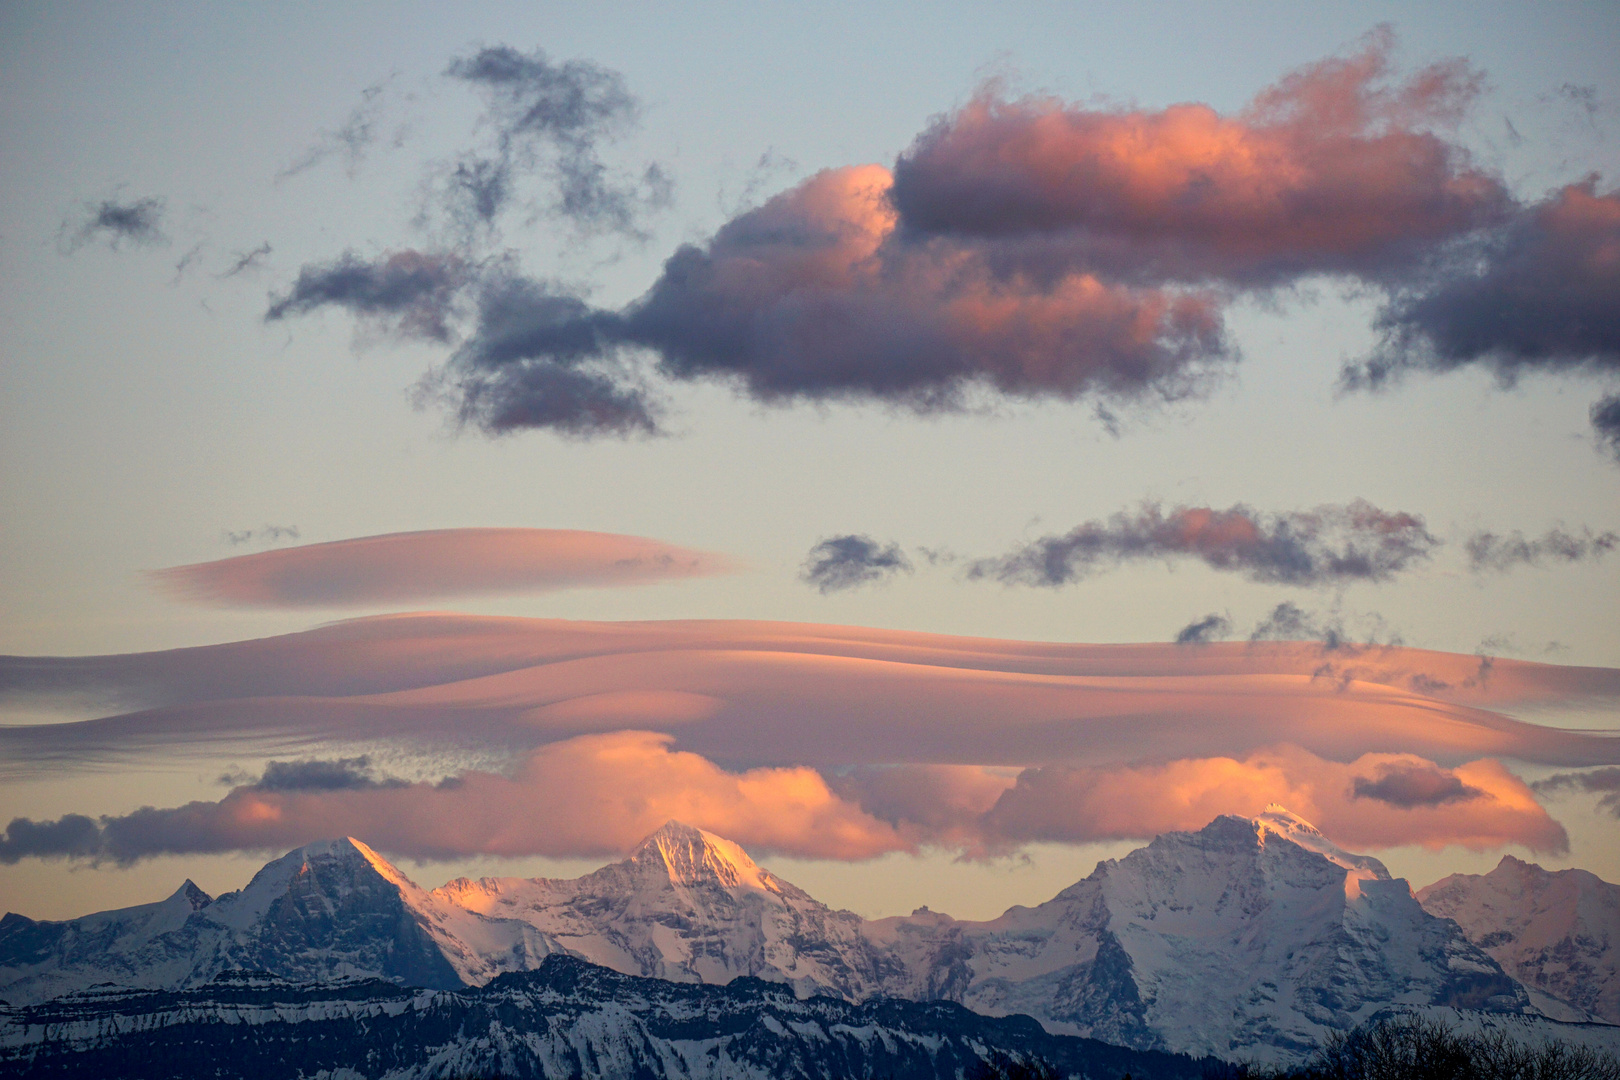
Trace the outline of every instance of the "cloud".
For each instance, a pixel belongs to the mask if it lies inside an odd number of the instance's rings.
[[[494,147],[488,155],[465,153],[447,176],[444,194],[457,218],[489,225],[515,198],[518,173],[527,169],[544,169],[557,189],[552,211],[582,227],[641,236],[639,220],[646,211],[668,204],[673,184],[660,165],[648,165],[637,179],[614,176],[599,156],[598,145],[614,140],[635,125],[640,109],[621,74],[586,60],[573,60],[554,65],[540,49],[526,54],[507,46],[492,46],[453,61],[444,74],[479,89],[487,101],[483,122],[494,132]]]
[[[236,546],[253,541],[275,543],[286,539],[295,540],[301,538],[298,526],[286,526],[266,524],[259,529],[226,530],[223,535],[228,544]]]
[[[1065,534],[1040,538],[1003,557],[975,561],[967,571],[970,578],[993,578],[1004,583],[1056,587],[1080,580],[1101,569],[1130,560],[1197,558],[1213,569],[1240,573],[1255,582],[1313,586],[1387,580],[1425,558],[1441,542],[1427,531],[1422,518],[1408,513],[1383,511],[1362,499],[1343,506],[1325,505],[1313,510],[1264,515],[1240,503],[1225,510],[1183,506],[1165,512],[1157,503],[1146,503],[1134,514],[1118,513],[1106,521],[1087,521]]]
[[[1367,754],[1347,763],[1325,760],[1293,746],[1279,745],[1245,757],[1192,758],[1125,768],[1055,766],[1025,771],[985,817],[986,834],[1005,842],[1131,839],[1173,830],[1196,829],[1222,812],[1253,816],[1275,801],[1311,821],[1332,838],[1351,847],[1384,848],[1416,843],[1433,849],[1455,844],[1482,851],[1516,843],[1538,851],[1563,852],[1569,844],[1564,830],[1536,801],[1530,788],[1496,762],[1482,759],[1447,770],[1409,754]],[[1368,773],[1436,775],[1476,793],[1456,801],[1399,803],[1361,796],[1354,785]]]
[[[1352,791],[1355,798],[1374,799],[1399,808],[1433,807],[1485,797],[1481,789],[1465,784],[1456,774],[1427,764],[1398,763],[1381,768],[1376,779],[1358,776],[1353,779]]]
[[[1377,388],[1411,370],[1444,372],[1475,363],[1490,368],[1505,385],[1533,371],[1608,373],[1620,372],[1620,191],[1599,192],[1595,175],[1518,212],[1507,223],[1438,257],[1421,282],[1398,292],[1376,321],[1384,339],[1372,356],[1347,366],[1341,379],[1347,388]]]
[[[260,267],[272,252],[272,245],[266,241],[250,251],[237,253],[230,266],[217,276],[221,279],[227,279]]]
[[[1458,60],[1432,64],[1402,79],[1392,68],[1393,33],[1380,28],[1352,50],[1293,71],[1232,116],[1195,104],[1157,110],[1089,107],[1036,96],[1010,100],[993,84],[925,130],[895,162],[828,169],[731,218],[704,242],[681,245],[643,296],[619,309],[591,307],[575,292],[525,277],[512,267],[458,285],[477,311],[461,343],[425,381],[420,396],[492,435],[539,428],[576,436],[658,433],[657,384],[716,380],[761,403],[873,402],[923,413],[961,408],[981,398],[1090,402],[1105,425],[1117,425],[1116,406],[1195,398],[1228,373],[1238,358],[1223,317],[1230,304],[1326,274],[1394,297],[1383,315],[1387,329],[1408,320],[1414,299],[1458,278],[1456,252],[1513,228],[1525,215],[1501,181],[1478,168],[1451,132],[1479,91],[1482,77]],[[557,212],[585,224],[634,233],[638,209],[656,202],[663,176],[653,168],[637,182],[609,176],[596,148],[635,120],[635,104],[619,75],[582,60],[560,64],[501,45],[455,60],[447,73],[485,93],[494,148],[461,157],[442,180],[461,220],[488,225],[515,201],[520,167],[547,168],[558,189]],[[297,288],[273,311],[293,315],[323,302],[313,287],[304,306]],[[449,342],[447,305],[437,303],[426,336]]]
[[[1620,769],[1611,767],[1572,773],[1559,773],[1530,785],[1537,793],[1555,795],[1570,791],[1601,794],[1598,806],[1620,819]]]
[[[95,820],[81,814],[68,814],[54,821],[35,822],[27,818],[14,818],[0,838],[0,864],[12,865],[24,858],[93,858],[102,851],[102,841],[99,826]]]
[[[1615,460],[1620,462],[1620,393],[1603,397],[1590,408],[1590,421],[1597,434],[1599,444],[1614,456]]]
[[[810,550],[803,564],[800,579],[825,594],[853,588],[887,579],[900,572],[911,572],[912,565],[896,543],[884,545],[866,536],[850,534],[832,537],[821,541]]]
[[[511,528],[507,529],[453,529],[398,533],[285,548],[156,571],[152,577],[169,592],[191,601],[232,606],[291,608],[411,603],[451,596],[630,585],[728,572],[733,566],[725,557],[638,537],[583,531]]]
[[[262,791],[332,791],[400,787],[407,782],[394,778],[378,778],[374,776],[369,755],[330,760],[312,759],[286,762],[272,761],[267,764],[261,777],[253,786]]]
[[[810,767],[830,771],[914,764],[1018,769],[1066,764],[1121,765],[1164,758],[1245,757],[1284,742],[1327,760],[1350,761],[1368,753],[1412,753],[1446,767],[1484,758],[1507,758],[1565,768],[1620,765],[1620,737],[1513,719],[1512,710],[1600,709],[1620,701],[1620,670],[1496,659],[1483,679],[1481,657],[1386,646],[1289,642],[1113,645],[1005,641],[853,627],[736,621],[598,622],[418,614],[349,620],[297,634],[198,648],[105,657],[0,657],[0,704],[94,719],[0,727],[0,782],[55,771],[137,763],[178,753],[325,759],[388,751],[391,761],[518,761],[539,747],[585,735],[631,729],[672,734],[677,746],[731,769]]]
[[[1343,640],[1343,628],[1337,622],[1326,624],[1318,621],[1315,612],[1307,611],[1292,602],[1286,601],[1280,603],[1256,624],[1250,635],[1250,642],[1269,641],[1321,641],[1333,648]]]
[[[64,222],[59,233],[59,244],[63,252],[69,254],[90,243],[100,243],[115,251],[127,244],[136,247],[149,247],[167,242],[162,226],[166,205],[162,198],[146,197],[126,202],[110,199],[85,205],[79,219]]]
[[[274,295],[264,317],[267,322],[310,313],[324,306],[341,307],[359,319],[371,321],[400,335],[447,342],[452,336],[449,324],[454,300],[469,279],[470,269],[459,255],[406,249],[367,261],[351,250],[328,263],[304,265],[291,288],[285,294]]]
[[[378,130],[386,104],[384,93],[391,77],[362,89],[360,101],[337,129],[320,133],[312,145],[289,165],[276,174],[277,183],[310,170],[335,157],[341,158],[351,178],[378,137]]]
[[[1458,60],[1433,64],[1403,81],[1392,81],[1393,32],[1383,26],[1363,39],[1357,52],[1308,64],[1266,89],[1240,114],[1225,117],[1205,105],[1184,104],[1157,111],[1081,107],[1046,98],[1003,101],[992,84],[960,111],[938,120],[901,156],[895,168],[894,202],[906,231],[976,241],[999,264],[1024,270],[1081,268],[1122,281],[1216,283],[1233,289],[1291,284],[1305,274],[1344,274],[1375,282],[1398,280],[1419,265],[1435,245],[1503,219],[1512,203],[1501,182],[1473,166],[1465,149],[1445,134],[1479,93],[1483,77]]]
[[[1504,573],[1520,565],[1540,566],[1545,562],[1573,563],[1601,558],[1620,544],[1620,535],[1612,531],[1596,534],[1584,527],[1579,536],[1559,528],[1552,528],[1539,538],[1528,539],[1517,531],[1506,537],[1486,531],[1475,532],[1465,543],[1471,569],[1477,573],[1487,569]]]
[[[622,852],[667,819],[676,818],[727,836],[754,850],[814,858],[862,859],[886,852],[938,847],[978,856],[1011,850],[1026,843],[1145,839],[1164,831],[1199,828],[1220,813],[1252,814],[1281,801],[1343,842],[1365,847],[1466,845],[1480,850],[1514,843],[1545,851],[1565,851],[1568,839],[1523,783],[1494,761],[1473,761],[1448,771],[1413,755],[1369,754],[1343,765],[1284,744],[1242,758],[1194,758],[1121,766],[1046,766],[1016,771],[931,765],[868,768],[831,777],[805,767],[759,767],[729,772],[699,754],[677,750],[668,734],[622,731],[570,739],[532,751],[507,773],[470,770],[434,783],[376,782],[356,775],[348,762],[304,763],[297,784],[271,784],[271,776],[237,787],[220,800],[91,819],[72,814],[51,823],[14,819],[0,845],[0,861],[68,856],[128,864],[153,855],[282,849],[330,835],[353,834],[389,853],[422,859],[493,855],[587,856]],[[1401,801],[1365,797],[1353,788],[1368,774],[1436,776],[1469,791],[1467,798]]]
[[[1176,635],[1174,640],[1177,645],[1201,644],[1222,638],[1229,634],[1232,628],[1231,620],[1226,616],[1216,613],[1211,613],[1186,625]]]
[[[894,829],[835,796],[819,773],[807,768],[763,768],[727,773],[699,755],[671,750],[669,735],[625,731],[581,737],[548,746],[529,755],[509,774],[469,771],[437,783],[270,786],[263,782],[239,786],[218,802],[199,801],[171,809],[146,808],[94,822],[77,814],[52,822],[13,821],[0,845],[0,861],[14,862],[23,857],[76,856],[130,863],[153,855],[282,849],[332,835],[356,835],[390,853],[425,859],[460,857],[476,853],[506,855],[602,855],[623,852],[667,820],[678,819],[706,828],[753,848],[805,856],[859,859],[910,846]]]

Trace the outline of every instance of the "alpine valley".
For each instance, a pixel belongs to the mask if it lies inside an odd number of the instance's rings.
[[[206,1043],[224,1054],[267,1054],[262,1075],[450,1076],[454,1075],[724,1077],[840,1075],[949,1076],[984,1056],[1039,1054],[1074,1075],[1195,1076],[1202,1058],[1295,1065],[1326,1037],[1395,1010],[1620,1050],[1614,950],[1620,939],[1620,890],[1578,870],[1552,874],[1508,858],[1492,875],[1449,878],[1416,894],[1375,859],[1343,851],[1306,822],[1275,806],[1253,819],[1222,816],[1197,832],[1165,834],[1034,907],[1014,907],[995,920],[968,922],[926,910],[874,921],[830,908],[759,866],[733,842],[673,821],[645,839],[629,858],[577,879],[459,879],[428,892],[352,837],[306,845],[266,865],[244,889],[212,899],[188,881],[166,901],[54,923],[7,914],[0,928],[0,1061],[58,1076],[75,1061],[106,1074],[142,1075],[133,1054]],[[362,1029],[366,1053],[321,1050],[342,1025]]]

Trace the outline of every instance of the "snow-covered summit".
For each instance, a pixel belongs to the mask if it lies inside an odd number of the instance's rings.
[[[780,894],[782,883],[757,865],[739,845],[707,831],[671,820],[643,840],[628,859],[629,865],[637,869],[665,875],[672,884],[688,886],[715,881],[728,888],[747,887]]]
[[[1471,940],[1497,960],[1512,975],[1530,987],[1574,1007],[1576,1020],[1582,1012],[1620,1025],[1620,887],[1582,869],[1551,870],[1505,855],[1496,868],[1484,875],[1454,874],[1417,892],[1418,899],[1431,914],[1455,920]]]
[[[1330,862],[1352,872],[1356,877],[1377,880],[1391,880],[1387,867],[1374,857],[1350,853],[1333,843],[1314,826],[1278,803],[1271,803],[1253,821],[1260,831],[1260,839],[1262,846],[1268,834],[1281,837],[1300,847],[1326,858]]]

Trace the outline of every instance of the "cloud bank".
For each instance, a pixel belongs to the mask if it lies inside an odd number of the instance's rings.
[[[1127,561],[1196,558],[1214,570],[1239,573],[1254,582],[1308,586],[1387,580],[1428,556],[1441,542],[1428,532],[1421,517],[1401,512],[1386,512],[1361,499],[1343,506],[1327,505],[1308,511],[1264,515],[1240,503],[1224,510],[1183,506],[1168,510],[1149,502],[1133,514],[1118,513],[1106,521],[1087,521],[1066,534],[1042,537],[1006,555],[974,562],[968,569],[969,578],[992,578],[1003,583],[1058,587]]]
[[[67,856],[128,864],[153,855],[284,849],[330,834],[361,835],[383,850],[422,859],[493,855],[593,856],[623,852],[670,817],[691,822],[761,851],[813,858],[862,859],[887,852],[939,847],[976,857],[1005,852],[1027,843],[1145,839],[1164,831],[1198,828],[1220,813],[1256,814],[1270,802],[1286,802],[1343,842],[1362,847],[1463,845],[1481,850],[1512,843],[1551,853],[1567,849],[1567,837],[1522,782],[1493,761],[1475,761],[1448,770],[1413,755],[1372,754],[1341,765],[1284,744],[1243,758],[1197,758],[1126,767],[1046,766],[1008,774],[969,767],[907,766],[864,770],[830,777],[805,767],[765,767],[728,772],[700,755],[673,749],[669,734],[623,731],[570,739],[538,749],[507,774],[471,770],[435,783],[379,782],[353,768],[353,761],[319,762],[288,763],[273,763],[261,780],[236,787],[221,800],[100,818],[71,815],[52,821],[12,820],[0,842],[0,862]]]
[[[646,538],[583,531],[511,528],[507,529],[452,529],[390,534],[285,548],[156,571],[151,576],[165,590],[190,601],[231,606],[293,608],[415,603],[446,597],[490,593],[633,585],[729,572],[734,566],[725,556],[683,548]]]

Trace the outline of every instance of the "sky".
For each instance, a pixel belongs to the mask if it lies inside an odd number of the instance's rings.
[[[723,834],[820,899],[874,916],[927,906],[972,918],[1039,901],[1156,834],[1279,802],[1418,885],[1514,856],[1620,876],[1620,376],[1620,14],[1612,5],[950,4],[337,4],[314,7],[3,3],[0,27],[0,823],[0,908],[53,919],[163,898],[188,876],[212,892],[239,887],[267,857],[338,830],[360,836],[429,888],[460,874],[574,875],[613,859],[670,816]]]

